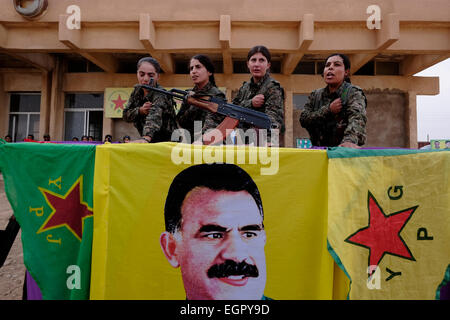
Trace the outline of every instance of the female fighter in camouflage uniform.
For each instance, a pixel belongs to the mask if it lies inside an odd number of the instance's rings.
[[[194,89],[188,90],[189,94],[195,97],[211,96],[225,100],[225,94],[219,90],[216,86],[214,75],[214,67],[208,56],[199,54],[192,57],[190,61],[190,75],[194,85]],[[180,127],[189,131],[192,143],[194,140],[194,121],[201,121],[202,134],[209,129],[214,129],[223,121],[225,117],[219,114],[210,112],[188,104],[184,102],[183,103],[176,117]],[[200,133],[195,132],[198,136]]]
[[[255,46],[248,52],[247,59],[247,66],[252,76],[249,82],[244,82],[235,98],[233,99],[233,103],[257,111],[266,113],[271,121],[272,129],[279,129],[282,134],[284,131],[284,91],[279,82],[271,78],[269,71],[271,64],[271,55],[268,49],[264,46]],[[240,128],[246,129],[255,128],[247,124],[242,124]],[[270,143],[270,132],[268,132],[268,140]]]
[[[316,90],[311,93],[299,119],[302,126],[307,129],[310,135],[311,141],[314,146],[340,146],[344,147],[357,148],[365,143],[366,139],[366,109],[367,101],[362,89],[351,84],[349,78],[350,66],[350,62],[347,56],[337,53],[331,55],[327,58],[323,73],[324,81],[328,85],[324,88]]]
[[[134,90],[131,95],[126,107],[123,112],[123,119],[128,122],[133,122],[143,140],[150,142],[157,142],[170,141],[172,132],[176,128],[174,104],[172,98],[160,93],[146,90],[139,86],[141,84],[149,85],[153,78],[153,86],[163,89],[158,83],[159,75],[161,71],[159,63],[154,58],[146,57],[139,60],[137,67],[137,76],[139,84],[135,86]]]

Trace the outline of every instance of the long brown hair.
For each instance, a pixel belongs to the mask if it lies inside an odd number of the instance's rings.
[[[191,62],[194,59],[198,60],[211,74],[209,77],[209,81],[212,85],[217,87],[214,76],[215,69],[213,64],[209,57],[205,55],[201,54],[197,54],[191,58]]]
[[[247,61],[249,61],[252,56],[257,53],[261,53],[267,60],[269,64],[271,61],[271,56],[270,52],[265,46],[259,45],[257,46],[255,46],[249,50],[247,57]]]

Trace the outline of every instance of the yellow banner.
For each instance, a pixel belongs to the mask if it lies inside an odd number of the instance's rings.
[[[450,186],[449,182],[450,152],[435,152],[395,155],[396,151],[367,151],[368,156],[330,158],[328,168],[328,183],[329,223],[328,238],[331,252],[351,280],[350,299],[439,299],[440,289],[450,271]]]
[[[322,299],[345,298],[347,293],[346,280],[339,268],[335,269],[333,260],[327,250],[327,156],[324,150],[274,149],[246,147],[210,147],[168,143],[153,144],[98,145],[96,153],[94,204],[94,231],[91,285],[91,299]],[[179,212],[178,219],[172,218],[172,212]],[[339,286],[333,283],[335,279],[339,279]],[[217,164],[201,166],[205,162]],[[259,208],[257,198],[261,200]]]

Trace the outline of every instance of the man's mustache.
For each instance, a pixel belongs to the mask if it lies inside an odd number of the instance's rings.
[[[227,260],[223,263],[214,265],[208,270],[207,274],[209,278],[224,278],[230,276],[235,276],[242,275],[245,277],[258,277],[259,275],[258,269],[255,265],[251,265],[243,261],[239,263],[232,260]]]

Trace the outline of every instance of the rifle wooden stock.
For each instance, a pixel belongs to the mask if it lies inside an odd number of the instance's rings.
[[[207,101],[209,97],[193,98],[195,97],[188,97],[186,100],[188,104],[190,104],[198,107],[202,109],[207,110],[214,113],[217,113],[218,109],[218,104],[211,102],[209,102]]]
[[[241,121],[245,122],[262,129],[271,129],[271,122],[269,117],[264,113],[256,111],[226,102],[226,100],[219,99],[209,96],[192,96],[186,91],[174,88],[169,91],[160,88],[156,88],[152,85],[140,85],[142,88],[164,94],[183,101],[189,104],[211,112],[223,115],[225,118],[214,131],[204,135],[202,138],[207,144],[217,143],[214,132],[217,133],[217,129],[221,133],[224,140],[238,124]]]
[[[227,117],[214,129],[204,134],[203,135],[202,140],[203,138],[203,144],[205,145],[209,145],[211,144],[221,142],[219,141],[215,141],[215,138],[217,134],[217,130],[219,131],[223,140],[225,140],[231,133],[234,128],[236,128],[239,123],[239,120],[231,118],[232,117]]]

